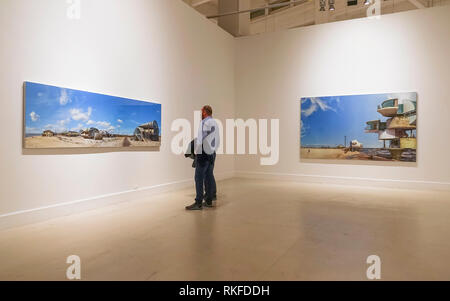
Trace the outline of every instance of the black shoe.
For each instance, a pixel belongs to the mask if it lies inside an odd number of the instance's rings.
[[[203,204],[204,207],[208,207],[209,208],[214,207],[212,201],[205,201]]]
[[[195,203],[191,205],[186,207],[186,210],[202,210],[202,205],[200,204]]]

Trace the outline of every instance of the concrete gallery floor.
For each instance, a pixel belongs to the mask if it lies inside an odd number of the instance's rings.
[[[450,192],[403,190],[244,179],[235,179],[219,182],[220,193],[216,208],[195,212],[186,212],[183,207],[193,200],[193,188],[160,194],[144,199],[121,203],[86,212],[0,232],[0,280],[65,280],[67,266],[66,259],[69,255],[80,255],[82,280],[366,280],[367,260],[368,255],[378,255],[381,259],[381,275],[383,280],[450,280]]]

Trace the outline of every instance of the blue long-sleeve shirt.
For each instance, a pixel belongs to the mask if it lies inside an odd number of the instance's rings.
[[[198,139],[196,145],[196,154],[203,154],[210,155],[214,154],[220,145],[220,135],[218,125],[214,118],[209,116],[202,120],[198,132]]]

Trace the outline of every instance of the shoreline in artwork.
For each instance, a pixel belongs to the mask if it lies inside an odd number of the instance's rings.
[[[300,147],[300,159],[318,159],[341,160],[360,160],[383,161],[387,161],[396,162],[394,161],[412,162],[416,162],[416,154],[415,150],[406,151],[398,149],[392,149],[374,148],[352,149],[348,148],[316,147]]]
[[[127,136],[104,138],[102,140],[86,139],[82,137],[68,137],[61,135],[57,135],[52,137],[37,136],[25,137],[25,147],[31,149],[56,148],[115,148],[117,147],[121,148],[142,147],[161,147],[161,136],[158,141],[137,141],[132,138]]]

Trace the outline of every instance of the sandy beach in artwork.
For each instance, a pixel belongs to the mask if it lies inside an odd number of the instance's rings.
[[[348,160],[365,160],[388,161],[393,161],[391,160],[380,156],[372,155],[358,151],[352,151],[347,148],[300,148],[300,159],[318,159],[341,160],[341,159]]]
[[[129,137],[119,137],[103,138],[103,140],[86,139],[82,137],[69,137],[58,135],[59,136],[47,137],[39,136],[29,137],[25,138],[25,147],[30,149],[57,148],[78,148],[82,147],[91,148],[103,148],[126,147],[159,147],[162,143],[159,141],[136,141]]]

